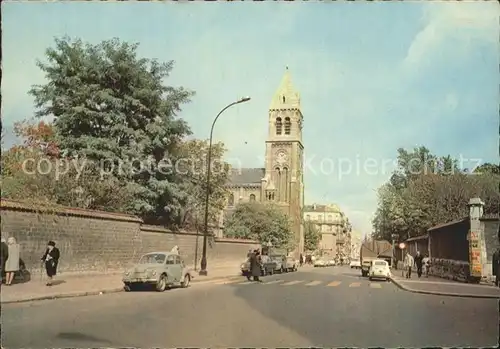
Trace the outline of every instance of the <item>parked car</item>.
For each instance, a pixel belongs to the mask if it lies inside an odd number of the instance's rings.
[[[273,275],[277,267],[277,263],[267,255],[262,255],[261,258],[261,263],[262,261],[261,268],[261,274],[262,276],[269,275]]]
[[[287,271],[291,272],[293,271],[297,271],[298,269],[299,261],[292,257],[286,257],[286,267]]]
[[[329,261],[328,259],[327,265],[330,266],[334,266],[336,265],[336,261],[334,259],[330,259]]]
[[[361,264],[359,260],[352,260],[350,263],[350,268],[355,269],[361,269]]]
[[[275,272],[283,273],[289,270],[287,268],[286,265],[287,261],[285,255],[281,255],[275,254],[277,255],[272,255],[271,254],[270,259],[276,263],[274,271]]]
[[[391,274],[388,262],[384,260],[376,259],[377,260],[373,260],[369,271],[369,280],[378,279],[384,279],[387,281],[389,281],[391,277]]]
[[[158,292],[162,292],[171,287],[179,286],[184,288],[188,287],[193,277],[191,270],[186,266],[181,256],[176,253],[170,252],[150,252],[142,256],[137,264],[124,272],[122,280],[124,284],[125,291],[132,291],[136,286],[143,285],[154,285]]]

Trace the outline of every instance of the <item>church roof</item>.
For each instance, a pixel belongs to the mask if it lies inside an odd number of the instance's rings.
[[[231,169],[229,176],[229,180],[227,184],[230,185],[235,185],[260,184],[262,179],[265,175],[265,168],[242,168],[240,169]]]
[[[286,109],[295,108],[300,109],[300,96],[296,89],[293,86],[289,69],[286,66],[286,70],[279,87],[276,91],[271,102],[270,109]]]

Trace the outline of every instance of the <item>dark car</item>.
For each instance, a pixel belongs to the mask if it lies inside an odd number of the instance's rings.
[[[266,255],[262,255],[261,258],[262,264],[261,268],[262,270],[261,275],[264,276],[270,274],[268,275],[273,275],[277,267],[277,264],[275,260]]]

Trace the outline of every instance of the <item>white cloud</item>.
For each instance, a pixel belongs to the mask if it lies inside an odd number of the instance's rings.
[[[430,2],[426,4],[422,21],[424,27],[415,37],[408,50],[407,56],[404,61],[404,65],[407,69],[416,70],[421,63],[428,55],[432,55],[440,46],[452,38],[457,39],[460,44],[460,47],[455,46],[453,51],[457,60],[460,56],[456,53],[466,52],[476,40],[485,41],[492,44],[498,45],[498,20],[500,12],[497,2],[478,2]]]

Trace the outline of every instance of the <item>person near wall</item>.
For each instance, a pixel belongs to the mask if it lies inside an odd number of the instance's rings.
[[[8,250],[8,246],[4,237],[2,237],[1,240],[1,245],[0,264],[0,275],[1,279],[0,286],[3,282],[5,275],[5,267],[6,259],[7,261],[9,255]]]
[[[46,271],[48,279],[47,286],[52,286],[52,282],[53,278],[57,273],[57,268],[60,256],[59,249],[55,247],[56,245],[54,241],[48,241],[47,248],[41,259],[45,266]]]
[[[428,277],[430,272],[430,258],[426,255],[425,255],[422,261],[424,266],[425,270],[424,272],[426,277]]]
[[[420,251],[417,251],[415,256],[414,258],[415,266],[416,264],[418,278],[420,278],[422,276],[423,262],[423,255],[421,255]]]
[[[404,267],[406,271],[406,278],[410,279],[413,266],[414,266],[414,260],[410,253],[408,252],[407,252],[404,259]]]
[[[171,252],[179,255],[179,248],[177,245],[173,247],[171,251]]]
[[[13,280],[15,275],[15,273],[19,271],[20,247],[17,243],[15,237],[10,237],[7,239],[8,251],[8,257],[5,263],[6,281],[6,285],[8,286],[12,285]]]

